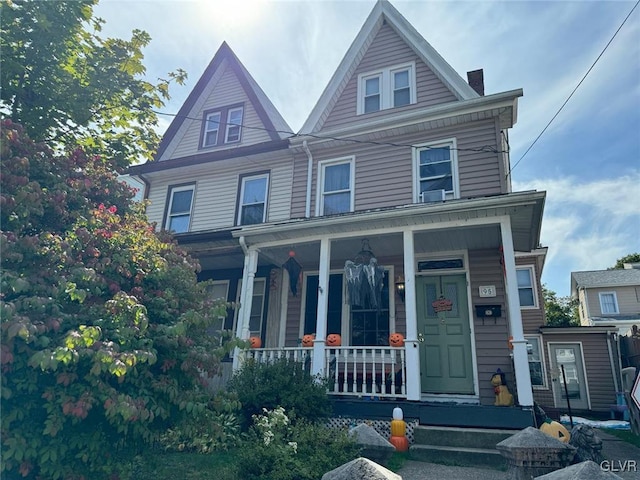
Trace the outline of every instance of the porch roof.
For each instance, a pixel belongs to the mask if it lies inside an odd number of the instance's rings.
[[[358,235],[365,234],[369,231],[398,230],[408,227],[416,231],[443,228],[470,228],[477,224],[473,221],[495,218],[497,225],[499,217],[510,216],[514,248],[519,251],[531,251],[539,245],[542,216],[546,192],[528,191],[488,197],[445,201],[441,203],[413,204],[383,209],[369,210],[331,216],[306,218],[248,226],[232,232],[233,237],[244,237],[248,244],[259,245],[274,245],[314,240],[329,235],[345,238],[351,234]],[[466,237],[466,245],[475,249],[472,239]]]

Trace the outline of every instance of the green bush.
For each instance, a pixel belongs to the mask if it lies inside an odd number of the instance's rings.
[[[239,477],[248,480],[268,479],[289,480],[317,480],[326,472],[358,457],[360,449],[346,431],[332,429],[319,424],[300,419],[295,423],[291,423],[284,410],[280,407],[273,410],[265,410],[263,415],[254,415],[254,425],[240,451],[237,465]]]
[[[331,412],[331,405],[327,395],[325,382],[309,373],[304,363],[291,361],[283,358],[270,363],[260,363],[253,361],[248,361],[237,371],[229,382],[228,389],[237,395],[243,410],[245,427],[249,426],[254,415],[263,413],[263,409],[272,410],[280,406],[284,408],[294,420],[299,418],[314,421],[328,416]]]

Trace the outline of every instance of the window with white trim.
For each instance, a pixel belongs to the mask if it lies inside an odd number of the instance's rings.
[[[416,201],[417,203],[459,198],[458,189],[457,154],[455,139],[422,145],[414,148],[415,162],[415,183]]]
[[[533,266],[529,266],[525,267],[520,267],[516,268],[516,273],[518,288],[519,299],[521,308],[537,308],[537,298],[534,281],[535,278]]]
[[[225,142],[226,143],[238,142],[240,138],[243,115],[243,107],[229,109],[227,116]]]
[[[223,107],[205,112],[203,121],[201,147],[205,148],[240,142],[241,137],[242,126],[243,118],[243,105],[235,105]]]
[[[539,336],[525,336],[527,351],[527,352],[532,388],[546,388],[546,377],[544,361],[544,356],[542,353],[542,344]]]
[[[208,285],[207,289],[207,293],[210,300],[227,302],[228,298],[229,284],[229,280],[223,280],[219,281],[214,281]],[[218,333],[224,329],[226,316],[219,316],[217,325],[214,327],[214,331]],[[222,337],[220,340],[222,344]]]
[[[317,215],[330,215],[354,211],[354,200],[353,196],[354,190],[354,159],[351,157],[346,159],[332,160],[319,162],[319,183],[318,190],[319,194]]]
[[[602,314],[619,314],[619,310],[618,305],[616,292],[599,292],[600,309]]]
[[[251,308],[249,318],[249,326],[250,336],[261,337],[262,331],[262,322],[264,314],[266,287],[266,279],[263,277],[255,277],[253,285],[253,292],[251,304]],[[235,303],[240,304],[240,297],[242,290],[242,278],[238,282],[238,288],[237,290],[238,296]],[[233,330],[235,333],[237,329],[238,314],[240,309],[236,307]]]
[[[375,71],[358,74],[357,114],[364,114],[406,105],[416,103],[415,62],[398,65]]]
[[[267,201],[268,195],[269,173],[243,177],[241,183],[238,212],[237,225],[249,225],[263,223],[266,219]]]
[[[189,232],[191,218],[195,184],[190,184],[192,185],[171,187],[170,188],[166,213],[165,230],[177,233]]]

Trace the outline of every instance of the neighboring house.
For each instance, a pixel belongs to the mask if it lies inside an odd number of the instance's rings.
[[[537,311],[536,330],[541,324],[540,267],[522,262],[515,252],[527,252],[537,258],[545,192],[512,192],[507,130],[515,124],[521,89],[485,95],[481,71],[469,72],[473,89],[387,1],[378,1],[299,133],[295,135],[226,43],[221,46],[165,134],[155,161],[130,168],[130,173],[145,182],[149,218],[161,228],[174,231],[176,240],[200,259],[203,279],[213,279],[212,296],[239,303],[220,324],[243,338],[258,337],[263,347],[233,354],[236,366],[245,354],[259,359],[283,356],[307,361],[312,372],[332,378],[330,392],[364,414],[382,406],[384,419],[390,415],[389,404],[365,399],[391,398],[405,405],[405,416],[448,425],[521,427],[531,424],[532,389],[524,327],[530,311]],[[489,380],[501,368],[518,408],[494,407],[494,388]],[[390,347],[388,338],[395,332],[404,335],[404,346]],[[302,338],[315,333],[312,346],[304,347]]]
[[[549,412],[568,413],[567,396],[572,411],[593,415],[609,415],[612,408],[619,400],[617,395],[622,389],[621,378],[620,347],[618,339],[618,328],[609,321],[594,325],[586,325],[575,327],[560,327],[544,326],[544,301],[540,286],[547,248],[516,254],[516,263],[524,336],[528,343],[528,356],[534,400]],[[572,288],[575,292],[574,281],[576,271],[572,275]],[[606,273],[611,271],[599,272],[576,272],[581,273]]]
[[[571,273],[571,296],[579,300],[579,313],[581,325],[615,325],[622,336],[628,334],[634,324],[640,326],[640,264],[624,264],[624,269],[592,271],[580,271]]]

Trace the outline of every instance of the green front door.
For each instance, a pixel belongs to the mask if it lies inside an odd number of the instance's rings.
[[[448,394],[474,394],[473,375],[473,368],[466,282],[465,275],[446,275],[448,276],[417,277],[416,282],[418,334],[420,346],[421,389],[423,393]],[[443,307],[433,303],[439,300],[447,300],[452,303],[443,302]],[[439,308],[445,308],[438,312]]]

